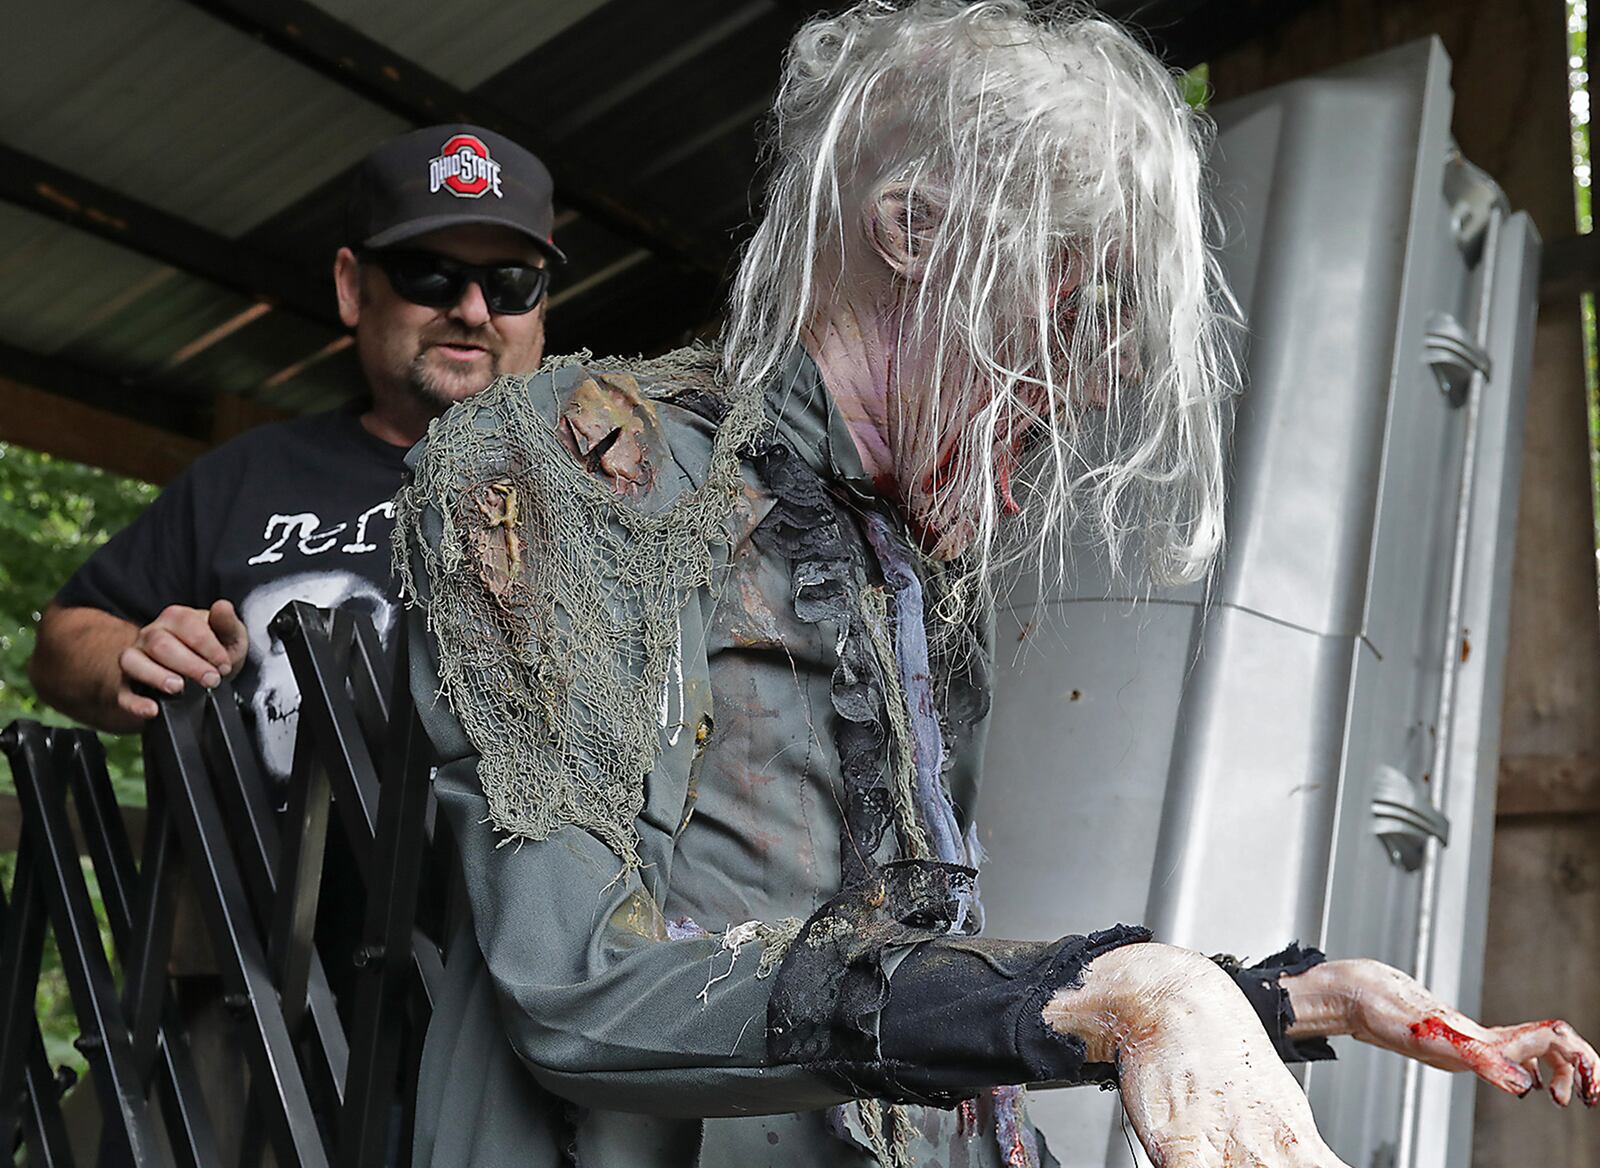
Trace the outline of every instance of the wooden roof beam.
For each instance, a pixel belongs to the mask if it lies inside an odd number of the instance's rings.
[[[0,377],[128,419],[139,421],[184,438],[204,438],[210,423],[208,401],[150,385],[136,385],[58,357],[40,355],[0,341]]]
[[[0,344],[0,440],[150,482],[166,483],[210,445],[191,431],[198,420],[193,401],[148,389],[133,391],[106,377]],[[181,429],[174,424],[174,415],[182,415],[188,424]],[[164,424],[151,424],[151,417],[161,418]],[[142,420],[132,418],[135,405]]]

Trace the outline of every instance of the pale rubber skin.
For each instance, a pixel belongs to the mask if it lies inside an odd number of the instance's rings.
[[[1565,1107],[1576,1097],[1591,1108],[1600,1105],[1600,1076],[1595,1049],[1564,1021],[1553,1019],[1501,1027],[1486,1027],[1439,1001],[1407,974],[1373,960],[1332,961],[1284,980],[1297,1021],[1288,1029],[1291,1037],[1346,1034],[1448,1071],[1472,1071],[1501,1090],[1520,1095],[1545,1085],[1556,1104]]]
[[[1123,1107],[1154,1168],[1350,1168],[1323,1143],[1304,1094],[1230,976],[1201,954],[1155,943],[1124,946],[1092,962],[1080,987],[1058,991],[1042,1012],[1053,1028],[1085,1039],[1088,1060],[1117,1064]],[[1439,1002],[1412,978],[1373,960],[1331,961],[1283,980],[1296,1018],[1290,1037],[1348,1035],[1447,1070],[1472,1070],[1499,1088],[1521,1094],[1539,1083],[1538,1062],[1545,1061],[1552,1097],[1564,1107],[1576,1091],[1591,1106],[1600,1101],[1595,1050],[1566,1024],[1555,1020],[1488,1029]]]

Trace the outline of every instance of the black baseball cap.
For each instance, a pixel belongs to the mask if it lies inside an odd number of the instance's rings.
[[[383,143],[360,163],[346,213],[346,240],[353,246],[379,250],[435,230],[466,224],[491,224],[506,227],[529,237],[554,262],[566,263],[566,256],[553,242],[552,178],[545,166],[530,152],[498,133],[470,125],[454,124],[419,129]]]

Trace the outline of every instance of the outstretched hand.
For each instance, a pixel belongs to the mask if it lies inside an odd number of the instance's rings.
[[[1154,1166],[1167,1168],[1346,1168],[1319,1135],[1306,1097],[1268,1039],[1250,1005],[1230,977],[1201,955],[1161,944],[1135,944],[1101,955],[1088,967],[1081,987],[1058,992],[1044,1009],[1045,1020],[1060,1032],[1085,1038],[1089,1061],[1116,1063],[1124,1109]]]
[[[1591,1107],[1600,1105],[1600,1066],[1595,1049],[1566,1022],[1554,1019],[1502,1027],[1486,1027],[1441,1002],[1411,977],[1380,962],[1360,959],[1331,961],[1281,980],[1297,1020],[1289,1029],[1290,1037],[1345,1034],[1448,1071],[1470,1071],[1502,1090],[1521,1095],[1545,1085],[1556,1104],[1566,1107],[1575,1096]]]

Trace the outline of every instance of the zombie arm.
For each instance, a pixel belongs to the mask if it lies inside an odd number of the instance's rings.
[[[1485,1027],[1437,1000],[1419,983],[1398,970],[1372,960],[1340,960],[1283,978],[1294,1020],[1287,1030],[1293,1039],[1338,1035],[1350,1036],[1449,1071],[1471,1071],[1501,1090],[1520,1095],[1546,1084],[1554,1102],[1565,1107],[1575,1095],[1591,1108],[1600,1104],[1600,1080],[1595,1049],[1562,1020],[1551,1020],[1501,1027]]]
[[[1153,1164],[1257,1164],[1274,1168],[1335,1168],[1342,1164],[1320,1138],[1306,1097],[1273,1049],[1232,980],[1210,960],[1184,950],[1151,943],[1115,950],[1091,964],[1079,985],[1059,991],[1044,1008],[1047,1021],[1062,1032],[1082,1035],[1088,1058],[1116,1064],[1123,1105]]]
[[[1038,1040],[1037,1021],[1059,1028],[1082,1061],[1075,1078],[1116,1082],[1139,1135],[1157,1163],[1184,1163],[1177,1157],[1196,1148],[1253,1155],[1274,1166],[1337,1164],[1318,1136],[1303,1094],[1279,1061],[1333,1057],[1325,1037],[1345,1034],[1450,1071],[1470,1070],[1504,1090],[1520,1093],[1544,1083],[1563,1107],[1574,1094],[1592,1106],[1600,1102],[1595,1052],[1568,1024],[1556,1020],[1487,1029],[1437,1001],[1412,979],[1388,966],[1365,960],[1323,962],[1320,953],[1294,945],[1246,970],[1228,958],[1204,960],[1198,954],[1151,943],[1093,947],[1094,939],[1075,938],[1042,963],[1037,948],[977,939],[925,946],[899,965],[893,998],[881,1017],[884,1052],[913,1064],[934,1054],[933,1064],[991,1074],[1008,1051],[1014,1077],[1048,1081],[1053,1045]],[[1035,1018],[1025,986],[1062,985]]]
[[[1083,1040],[1087,1060],[1115,1064],[1125,1109],[1154,1163],[1209,1163],[1214,1156],[1290,1168],[1339,1164],[1318,1135],[1303,1093],[1280,1063],[1221,970],[1197,955],[1159,945],[1134,945],[1112,951],[1089,965],[1079,984],[1057,993],[1044,1008],[1047,1022]],[[1595,1051],[1562,1021],[1487,1029],[1437,1001],[1411,978],[1379,962],[1354,960],[1320,963],[1281,977],[1288,1015],[1287,1038],[1297,1043],[1344,1033],[1450,1071],[1471,1070],[1500,1088],[1520,1094],[1539,1084],[1542,1060],[1553,1099],[1565,1106],[1575,1091],[1592,1107],[1597,1101]]]

